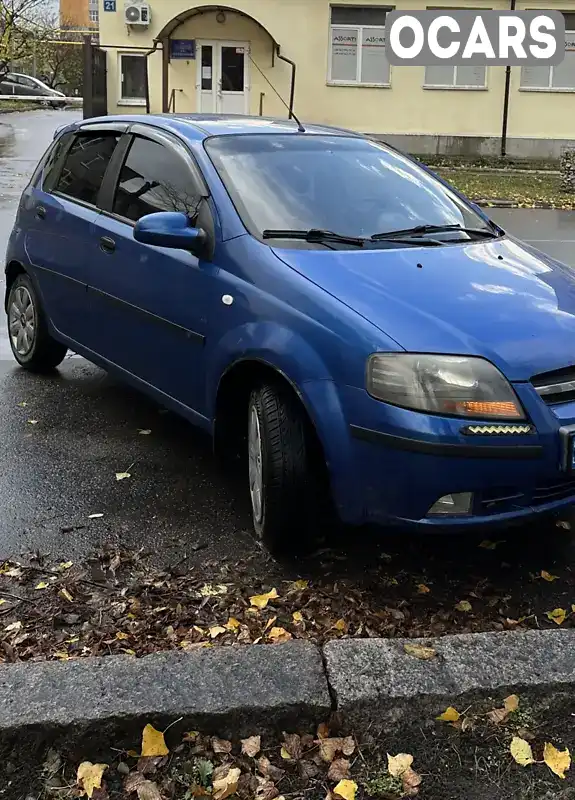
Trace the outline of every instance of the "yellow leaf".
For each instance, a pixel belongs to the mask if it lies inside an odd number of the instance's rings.
[[[549,582],[552,582],[560,578],[559,577],[559,576],[554,575],[545,570],[542,570],[540,574],[541,578]]]
[[[428,660],[435,657],[437,653],[433,648],[431,648],[415,644],[410,644],[408,643],[404,645],[404,650],[407,654],[415,657],[422,660]]]
[[[512,713],[518,710],[519,704],[519,697],[516,695],[509,695],[504,701],[504,705],[505,709],[508,713]]]
[[[334,793],[345,800],[355,800],[356,793],[358,787],[356,782],[352,780],[345,779],[340,781],[335,787],[333,791]]]
[[[108,767],[108,764],[95,764],[88,761],[81,763],[78,768],[77,775],[77,782],[80,788],[83,789],[83,794],[91,798],[95,789],[100,789],[103,774]]]
[[[117,481],[120,481],[131,477],[131,474],[127,472],[117,472],[115,475]]]
[[[292,590],[305,590],[307,587],[308,589],[309,581],[300,579],[293,582],[291,585]]]
[[[333,627],[337,630],[341,632],[346,632],[348,628],[346,621],[342,618],[343,619],[340,619],[335,623]]]
[[[235,618],[234,617],[230,617],[228,621],[224,626],[227,630],[231,631],[235,631],[241,627],[241,623]]]
[[[418,593],[422,594],[426,594],[430,592],[431,591],[429,587],[427,585],[423,584],[418,584]]]
[[[204,597],[215,596],[226,594],[228,590],[226,585],[222,584],[215,585],[209,584],[205,584],[199,591],[200,596]]]
[[[60,590],[59,595],[61,596],[69,602],[73,602],[73,598],[69,591],[64,588]]]
[[[226,775],[213,781],[213,796],[214,800],[224,800],[235,793],[237,789],[239,779],[241,775],[241,770],[238,768],[230,768]]]
[[[37,590],[42,590],[48,588],[49,584],[43,581],[42,581],[38,583],[35,588]]]
[[[34,425],[38,424],[38,420],[28,419],[27,422],[32,425]]]
[[[122,651],[127,654],[131,656],[135,656],[136,654],[134,650],[127,648],[123,648]]]
[[[221,626],[214,626],[209,629],[209,634],[212,639],[214,639],[218,636],[224,633],[226,633],[226,628],[225,628]]]
[[[1,598],[0,599],[0,605],[2,605],[7,602],[5,599]]]
[[[455,610],[462,612],[470,612],[472,609],[472,607],[468,600],[463,600],[461,601],[455,605]]]
[[[25,407],[29,404],[28,403],[24,401],[17,404],[19,405],[17,406],[21,407]]]
[[[281,757],[285,760],[291,760],[291,756],[288,750],[283,746],[282,746],[280,751]]]
[[[459,712],[453,707],[448,707],[443,713],[435,718],[438,720],[448,722],[455,722],[459,720],[460,716]]]
[[[129,635],[124,632],[120,631],[116,633],[116,639],[119,640],[125,640],[129,638]]]
[[[535,763],[534,760],[531,745],[525,740],[519,737],[514,736],[510,745],[510,752],[515,761],[522,766],[526,766]]]
[[[561,608],[557,608],[552,611],[547,612],[546,616],[552,621],[554,621],[557,625],[561,625],[564,621],[566,617],[566,611]]]
[[[275,642],[281,642],[289,640],[293,638],[291,633],[290,633],[281,627],[273,627],[268,635],[269,639]]]
[[[251,596],[250,601],[251,605],[261,609],[265,608],[270,600],[277,598],[279,596],[276,589],[274,588],[267,593],[260,595]]]
[[[264,629],[264,633],[271,627],[273,626],[277,619],[277,616],[275,616],[270,619],[267,622]]]
[[[70,659],[68,653],[61,651],[56,651],[54,654],[55,657],[61,660],[66,661]]]
[[[61,562],[58,567],[60,571],[64,571],[69,569],[73,566],[73,562],[72,561],[68,561],[66,562]],[[102,516],[104,515],[99,515]]]
[[[169,754],[169,750],[166,745],[163,732],[156,730],[151,724],[147,724],[143,731],[141,756],[145,757],[150,756],[154,757],[159,756],[164,756]]]
[[[397,778],[402,776],[411,766],[413,762],[413,757],[411,754],[401,753],[396,756],[391,756],[388,752],[387,756],[388,762],[388,771],[391,776]]]
[[[558,775],[561,779],[565,779],[565,772],[569,770],[571,763],[570,753],[567,747],[564,751],[560,751],[554,747],[551,743],[545,743],[543,757],[544,761],[554,774]]]
[[[303,622],[303,616],[301,612],[299,611],[295,611],[297,612],[293,612],[292,617],[293,621],[297,623],[299,623]]]

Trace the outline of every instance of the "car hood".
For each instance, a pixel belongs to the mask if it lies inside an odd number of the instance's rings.
[[[280,259],[370,321],[407,351],[481,355],[491,360],[512,380],[526,380],[535,374],[575,364],[575,270],[508,236],[496,240],[441,247],[413,247],[372,250],[273,249]]]

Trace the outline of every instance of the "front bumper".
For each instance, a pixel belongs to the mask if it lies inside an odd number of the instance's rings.
[[[471,527],[503,524],[535,515],[553,512],[575,503],[575,473],[566,469],[566,447],[575,424],[575,403],[562,405],[559,414],[543,403],[529,385],[520,384],[515,387],[529,416],[530,432],[510,435],[473,435],[468,432],[474,421],[431,416],[389,406],[373,399],[364,391],[348,387],[339,387],[348,438],[347,445],[330,454],[329,464],[336,504],[344,521],[356,523],[400,524],[421,527]],[[470,514],[430,516],[429,511],[441,496],[472,491],[473,500]]]

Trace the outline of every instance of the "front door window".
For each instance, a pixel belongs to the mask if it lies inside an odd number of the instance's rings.
[[[248,45],[240,43],[226,42],[201,42],[199,46],[198,68],[199,72],[197,83],[198,96],[198,111],[210,113],[232,113],[243,114],[248,112],[247,81],[247,54],[249,50]]]

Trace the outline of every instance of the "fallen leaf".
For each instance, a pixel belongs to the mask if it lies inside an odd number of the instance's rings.
[[[232,766],[224,776],[213,781],[213,796],[214,800],[224,800],[232,795],[236,792],[238,786],[238,782],[241,775],[241,770]]]
[[[404,644],[404,650],[407,654],[415,657],[422,660],[428,660],[433,658],[437,655],[436,651],[432,648],[427,647],[415,644]]]
[[[105,515],[102,513],[93,513],[88,516],[88,519],[92,519],[101,518]]]
[[[285,774],[285,770],[282,769],[273,765],[267,757],[262,755],[257,762],[258,769],[262,775],[269,778],[274,781],[279,782]]]
[[[149,757],[164,756],[169,754],[169,750],[166,745],[164,737],[164,733],[157,730],[150,724],[147,724],[143,730],[141,756],[144,757]]]
[[[425,584],[422,583],[417,586],[418,593],[422,594],[426,594],[430,592],[431,591],[429,587]]]
[[[225,628],[221,626],[214,626],[210,628],[209,627],[209,632],[210,638],[214,639],[215,638],[220,635],[226,633],[226,628]]]
[[[508,713],[512,713],[518,710],[519,704],[519,697],[515,694],[507,697],[504,701],[504,706]]]
[[[324,722],[319,725],[317,731],[317,738],[322,739],[329,738],[329,728],[328,724]]]
[[[387,756],[388,762],[388,772],[393,777],[400,778],[413,763],[413,757],[411,754],[401,753],[395,756],[391,756],[388,752]]]
[[[562,779],[565,779],[565,772],[569,770],[571,763],[570,752],[567,748],[563,751],[558,750],[552,743],[545,743],[543,757],[545,764],[549,767],[552,772]]]
[[[20,578],[22,575],[22,570],[18,567],[14,567],[16,568],[11,568],[4,572],[3,574],[4,574],[9,577]]]
[[[418,788],[422,781],[422,777],[409,766],[402,775],[401,778],[403,785],[403,789],[405,796],[411,797],[418,794],[419,790]]]
[[[453,707],[448,707],[442,714],[436,717],[437,720],[448,722],[455,722],[459,720],[460,716],[459,712]]]
[[[279,791],[273,782],[270,780],[256,776],[258,784],[255,794],[255,800],[274,800],[279,796]]]
[[[43,590],[48,588],[49,586],[48,582],[42,581],[38,583],[35,588],[37,590]]]
[[[38,420],[30,419],[26,421],[28,422],[28,424],[34,425],[38,424]]]
[[[254,758],[259,752],[261,748],[261,736],[257,735],[241,740],[241,751],[249,757]]]
[[[541,578],[549,582],[552,582],[560,578],[559,577],[559,576],[554,575],[543,569],[540,573]]]
[[[535,763],[533,756],[531,745],[525,740],[514,735],[510,745],[510,752],[515,761],[522,766],[526,766]]]
[[[284,733],[284,746],[291,758],[298,760],[302,757],[302,748],[301,737],[297,734],[288,734]]]
[[[162,800],[162,796],[156,783],[145,779],[137,785],[136,792],[139,800]]]
[[[337,620],[333,627],[337,630],[341,632],[347,632],[348,628],[348,624],[346,623],[345,619],[341,618],[342,619]]]
[[[255,595],[250,597],[250,604],[260,609],[265,608],[270,600],[277,598],[279,596],[276,589],[274,588],[267,593],[259,595]]]
[[[227,630],[231,631],[235,631],[239,629],[241,627],[241,623],[235,618],[234,617],[230,617],[228,621],[224,626]]]
[[[352,736],[346,737],[335,737],[319,739],[314,742],[319,745],[319,751],[322,758],[326,762],[331,763],[339,751],[346,756],[352,755],[355,749],[355,742]]]
[[[16,631],[20,630],[22,627],[22,623],[21,621],[17,621],[15,622],[10,624],[4,628],[4,630],[9,632]]]
[[[77,782],[79,787],[87,797],[92,798],[95,789],[100,789],[103,774],[108,767],[108,764],[94,764],[88,761],[80,763],[77,772]]]
[[[297,611],[292,613],[292,618],[295,623],[299,623],[303,622],[303,616],[301,612]]]
[[[18,407],[27,407],[28,403],[25,401],[18,403]]]
[[[138,432],[141,435],[149,435],[152,433],[151,429],[139,429]]]
[[[309,587],[309,582],[306,580],[301,579],[294,581],[291,585],[291,589],[294,590],[304,590]]]
[[[65,571],[69,569],[73,566],[73,562],[72,561],[68,561],[66,562],[62,562],[58,565],[58,569],[61,571]]]
[[[232,745],[231,741],[227,740],[220,739],[216,737],[212,737],[211,741],[211,745],[214,753],[218,754],[225,753],[229,754],[232,750]]]
[[[566,617],[566,611],[561,608],[557,608],[552,611],[547,612],[546,615],[550,620],[555,622],[557,625],[561,625],[564,621]]]
[[[6,603],[8,601],[4,600],[6,599],[0,598],[0,605],[2,605]]]
[[[506,708],[498,708],[488,712],[487,717],[495,724],[499,724],[505,720],[508,717],[509,713]]]
[[[281,757],[285,760],[291,760],[291,756],[288,750],[283,746],[282,745],[280,752]]]
[[[64,588],[59,591],[59,595],[65,599],[69,602],[73,602],[73,598],[69,591]]]
[[[571,529],[571,526],[569,522],[565,520],[560,520],[556,522],[556,526],[559,527],[569,530]]]
[[[122,640],[126,640],[130,637],[127,633],[120,631],[119,630],[116,634],[116,639],[121,641]]]
[[[462,612],[470,612],[472,609],[472,607],[468,600],[463,600],[461,601],[455,605],[455,610]]]
[[[117,481],[120,481],[131,477],[131,474],[127,472],[117,472],[115,475]]]
[[[483,540],[479,545],[480,548],[492,550],[496,549],[496,548],[499,543],[499,542],[488,540]]]
[[[281,627],[273,627],[269,633],[268,636],[269,639],[275,642],[282,642],[287,641],[293,638],[291,633],[290,633]]]
[[[356,782],[352,780],[342,780],[334,787],[333,793],[344,800],[355,800],[355,798],[358,786]]]
[[[264,634],[270,627],[274,626],[275,623],[277,619],[277,616],[273,616],[272,618],[268,620],[264,628]]]
[[[350,761],[346,759],[341,758],[339,759],[335,759],[330,765],[327,776],[330,781],[339,781],[347,779],[349,777]]]

